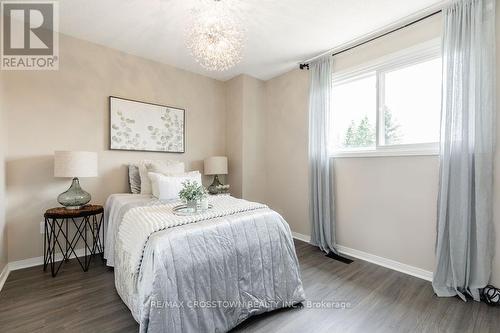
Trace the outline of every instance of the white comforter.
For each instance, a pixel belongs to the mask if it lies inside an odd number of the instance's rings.
[[[113,267],[115,260],[114,254],[115,248],[115,238],[116,240],[120,224],[126,212],[132,208],[141,206],[155,201],[151,195],[131,194],[112,194],[107,200],[104,211],[105,241],[104,257],[107,265]]]

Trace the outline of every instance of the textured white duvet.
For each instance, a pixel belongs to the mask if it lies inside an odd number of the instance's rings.
[[[133,207],[137,207],[156,202],[151,195],[131,194],[113,194],[107,199],[104,210],[105,242],[104,256],[107,266],[114,267],[115,257],[114,255],[115,251],[115,242],[120,224],[126,212]]]

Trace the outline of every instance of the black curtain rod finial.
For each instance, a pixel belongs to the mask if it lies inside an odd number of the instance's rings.
[[[299,67],[301,70],[307,69],[308,71],[309,69],[309,64],[305,63],[304,64],[300,64]]]

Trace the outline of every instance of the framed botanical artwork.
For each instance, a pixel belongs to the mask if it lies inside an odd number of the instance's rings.
[[[110,116],[110,150],[146,151],[159,152],[185,153],[185,110],[183,109],[110,96],[109,98]]]

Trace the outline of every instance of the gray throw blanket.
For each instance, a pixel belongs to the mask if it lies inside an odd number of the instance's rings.
[[[131,279],[127,270],[123,271],[121,267],[127,265],[127,259],[115,251],[115,279],[117,290],[139,324],[141,332],[226,332],[251,316],[302,302],[305,298],[293,242],[289,226],[278,213],[266,208],[233,214],[169,228],[152,233],[146,243],[137,277]]]

